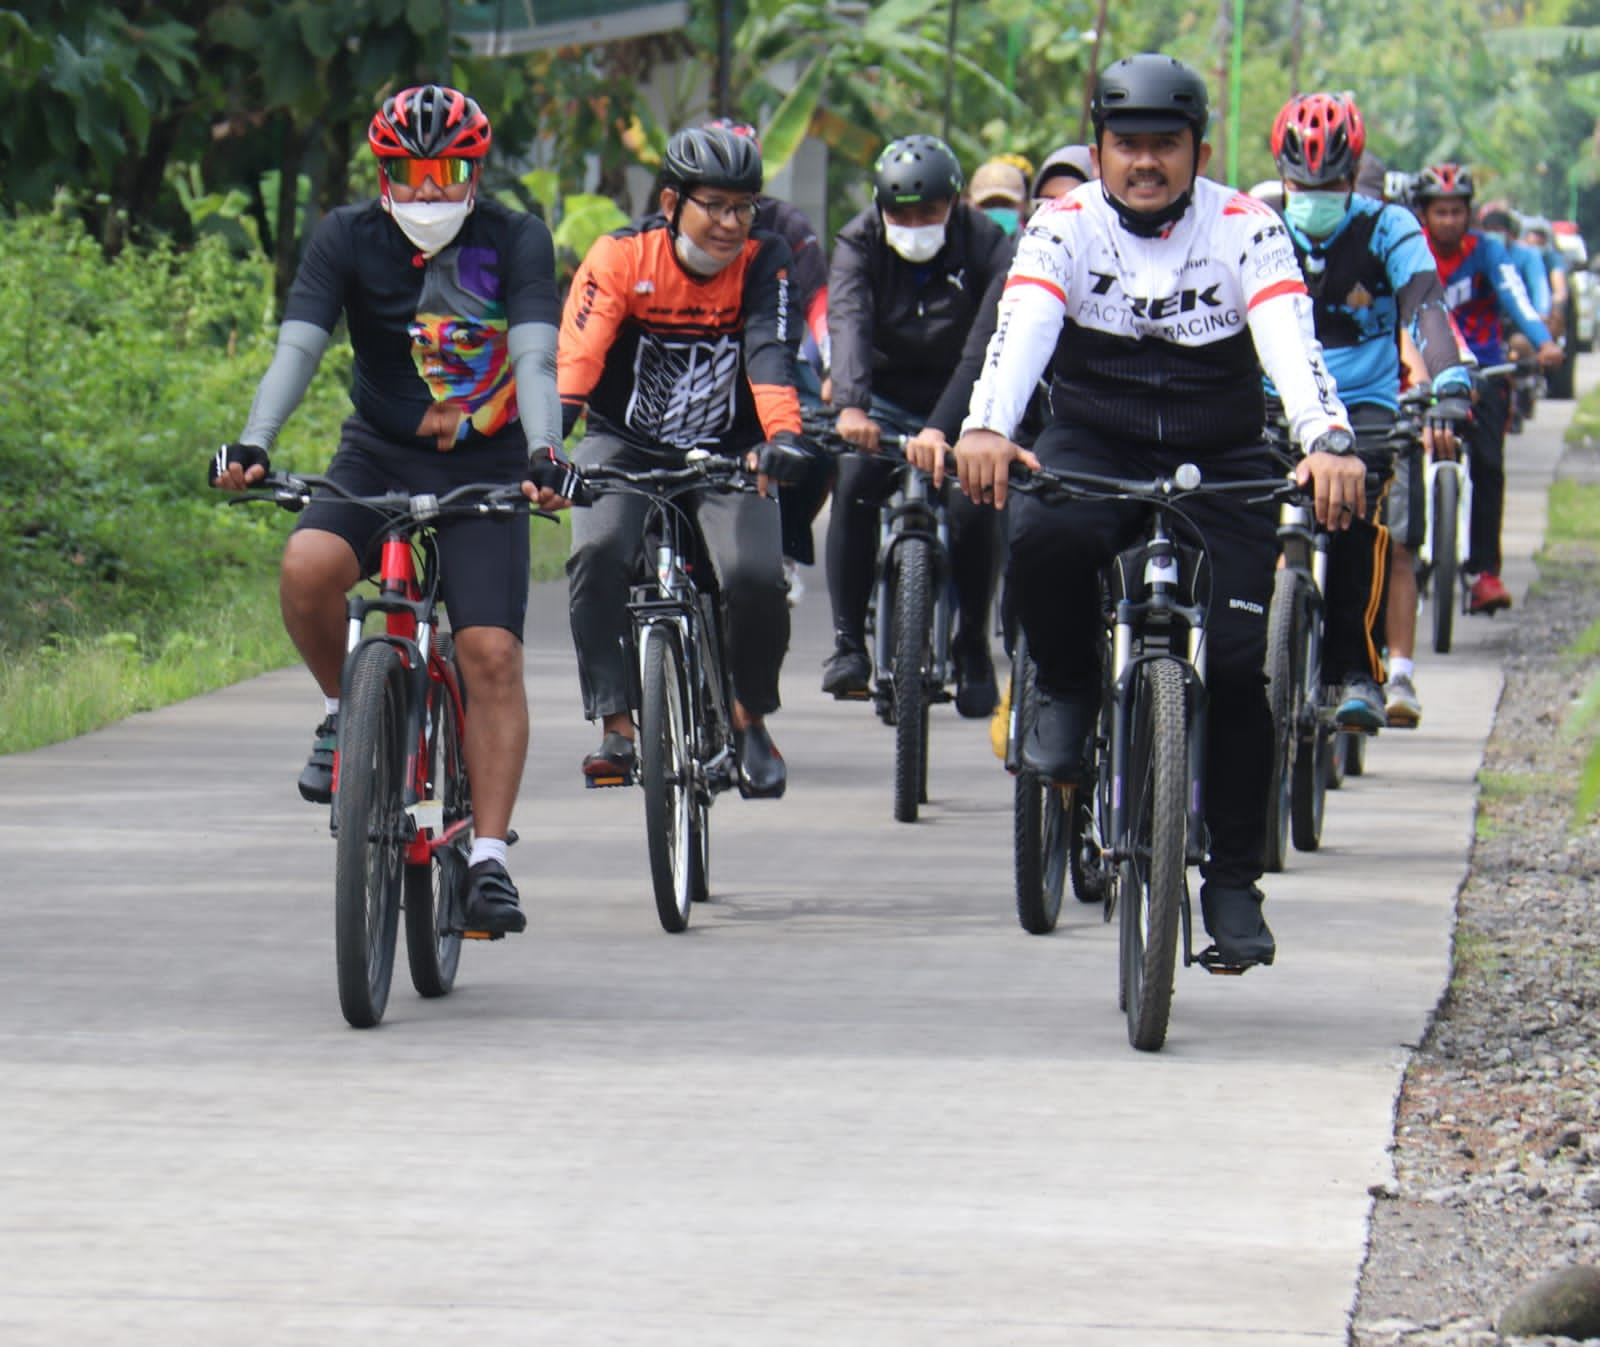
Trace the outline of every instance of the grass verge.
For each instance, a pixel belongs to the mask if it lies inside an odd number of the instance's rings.
[[[27,751],[90,732],[137,712],[165,706],[289,664],[298,658],[279,618],[275,571],[235,587],[234,596],[222,605],[197,604],[186,621],[175,623],[153,619],[128,629],[56,639],[42,646],[14,653],[0,666],[0,754]],[[532,574],[536,582],[560,576],[569,547],[570,525],[564,518],[559,528],[535,521],[531,526]]]

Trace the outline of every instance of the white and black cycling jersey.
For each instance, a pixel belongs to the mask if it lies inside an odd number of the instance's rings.
[[[1020,241],[963,430],[990,429],[1011,437],[1051,356],[1052,419],[1099,431],[1108,437],[1202,452],[1258,442],[1265,422],[1260,371],[1264,368],[1278,390],[1297,438],[1306,445],[1332,426],[1350,424],[1314,335],[1311,302],[1285,225],[1267,205],[1245,194],[1201,177],[1188,210],[1160,236],[1140,237],[1124,228],[1095,181],[1039,209]]]

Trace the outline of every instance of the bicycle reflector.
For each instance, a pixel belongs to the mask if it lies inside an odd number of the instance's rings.
[[[397,157],[380,160],[389,181],[413,189],[419,189],[430,178],[441,188],[463,184],[471,180],[476,167],[475,161],[458,157],[438,158],[415,158]]]

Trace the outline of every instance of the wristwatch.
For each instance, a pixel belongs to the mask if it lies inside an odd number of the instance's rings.
[[[1326,431],[1316,439],[1310,447],[1309,453],[1324,452],[1337,455],[1351,454],[1356,449],[1356,441],[1352,432],[1342,427],[1335,426]]]

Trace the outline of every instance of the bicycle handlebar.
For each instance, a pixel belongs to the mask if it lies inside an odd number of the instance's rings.
[[[1057,495],[1076,498],[1105,499],[1117,498],[1143,500],[1160,505],[1191,495],[1256,493],[1259,500],[1304,500],[1306,490],[1290,476],[1205,482],[1195,464],[1182,464],[1172,475],[1148,479],[1127,479],[1043,467],[1031,470],[1018,463],[1013,463],[1007,489],[1043,497]]]
[[[554,521],[557,515],[537,508],[522,495],[520,483],[464,483],[443,494],[392,492],[369,495],[356,494],[335,480],[323,475],[274,472],[226,502],[231,505],[267,500],[296,513],[312,501],[314,492],[324,491],[342,500],[420,525],[451,517],[526,514]]]
[[[870,455],[871,451],[844,439],[837,433],[835,417],[802,414],[802,432],[805,438],[813,442],[823,451],[837,456],[848,453]],[[911,437],[902,433],[886,431],[880,427],[879,452],[888,451],[889,456],[903,461],[905,446]]]
[[[757,489],[755,478],[741,458],[726,457],[696,450],[690,452],[684,466],[674,468],[626,469],[610,464],[599,464],[579,467],[579,474],[590,487],[603,491],[609,486],[671,487],[697,485],[732,490],[753,491]]]

